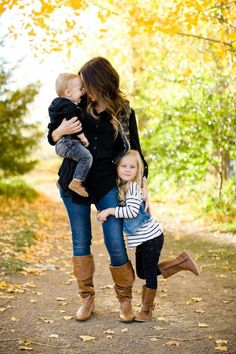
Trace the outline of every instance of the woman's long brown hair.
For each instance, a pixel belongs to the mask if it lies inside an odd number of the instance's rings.
[[[88,113],[92,115],[94,118],[98,118],[95,112],[95,107],[96,103],[103,105],[110,115],[112,124],[115,132],[115,139],[119,132],[120,126],[119,117],[119,113],[127,111],[127,101],[125,100],[125,96],[119,87],[120,83],[119,76],[117,72],[108,60],[102,57],[95,57],[84,64],[80,70],[79,73],[83,82],[84,87],[87,92],[92,92],[96,95],[97,101],[95,102],[90,101],[87,109]]]

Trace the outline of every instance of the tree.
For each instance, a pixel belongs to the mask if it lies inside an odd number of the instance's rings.
[[[144,137],[143,141],[146,151],[151,151],[150,158],[152,166],[152,170],[157,174],[164,174],[167,178],[174,177],[176,181],[193,185],[204,178],[209,170],[213,171],[216,175],[218,179],[218,195],[221,196],[223,183],[228,177],[227,169],[229,159],[236,159],[236,108],[235,93],[230,78],[216,72],[207,79],[207,77],[193,77],[185,93],[180,97],[176,94],[165,101],[159,101],[157,106],[153,110],[153,119],[149,118],[143,133]]]
[[[34,99],[38,92],[39,88],[37,84],[28,85],[22,89],[10,90],[10,76],[1,65],[0,74],[0,143],[1,148],[0,161],[0,171],[2,176],[9,176],[23,174],[29,171],[33,168],[37,161],[31,158],[31,153],[38,143],[41,136],[38,126],[36,123],[27,122],[26,116],[28,110],[28,106]]]

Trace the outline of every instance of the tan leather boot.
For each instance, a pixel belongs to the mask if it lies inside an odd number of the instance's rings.
[[[192,259],[186,251],[183,251],[182,253],[178,255],[175,259],[172,259],[164,260],[159,263],[158,262],[158,267],[161,273],[164,278],[167,278],[177,273],[177,272],[185,270],[190,271],[196,275],[199,275],[200,273],[197,265]]]
[[[110,269],[114,283],[115,283],[114,288],[118,299],[120,303],[120,321],[125,322],[132,322],[134,319],[134,314],[131,301],[132,299],[132,286],[134,282],[135,277],[134,276],[134,271],[131,262],[129,262],[121,266],[116,267],[110,266]]]
[[[146,322],[151,320],[152,318],[152,312],[154,309],[155,308],[154,301],[156,295],[157,289],[152,289],[148,288],[144,285],[142,289],[142,302],[141,309],[139,313],[135,315],[135,321],[142,322]]]
[[[82,305],[78,310],[76,314],[76,319],[79,321],[84,321],[88,320],[91,316],[94,310],[95,306],[95,295],[93,281],[93,275],[95,270],[94,259],[92,254],[86,256],[74,256],[73,259],[74,270],[74,274],[77,279],[79,289],[79,293],[82,299]]]

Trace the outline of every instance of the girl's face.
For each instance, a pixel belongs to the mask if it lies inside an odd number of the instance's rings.
[[[123,157],[118,165],[117,170],[118,175],[120,179],[126,182],[134,180],[137,174],[138,170],[138,166],[136,157],[131,155],[129,155],[124,157]]]

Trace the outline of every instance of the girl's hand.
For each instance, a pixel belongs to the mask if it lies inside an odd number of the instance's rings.
[[[145,211],[150,215],[151,215],[151,211],[149,199],[148,193],[148,189],[147,180],[145,176],[143,179],[143,183],[142,187],[143,191],[143,197],[145,204]]]
[[[62,136],[77,133],[81,130],[82,126],[81,122],[79,121],[77,117],[74,117],[69,120],[68,121],[65,117],[59,127],[52,132],[52,137],[55,143],[56,142],[62,137]]]
[[[110,215],[107,213],[107,210],[102,210],[104,211],[99,212],[97,216],[97,218],[98,222],[102,223],[106,221],[108,216]]]
[[[97,220],[101,223],[105,222],[107,220],[108,216],[113,215],[115,215],[115,208],[107,208],[109,209],[105,209],[102,211],[98,212],[97,216]]]

